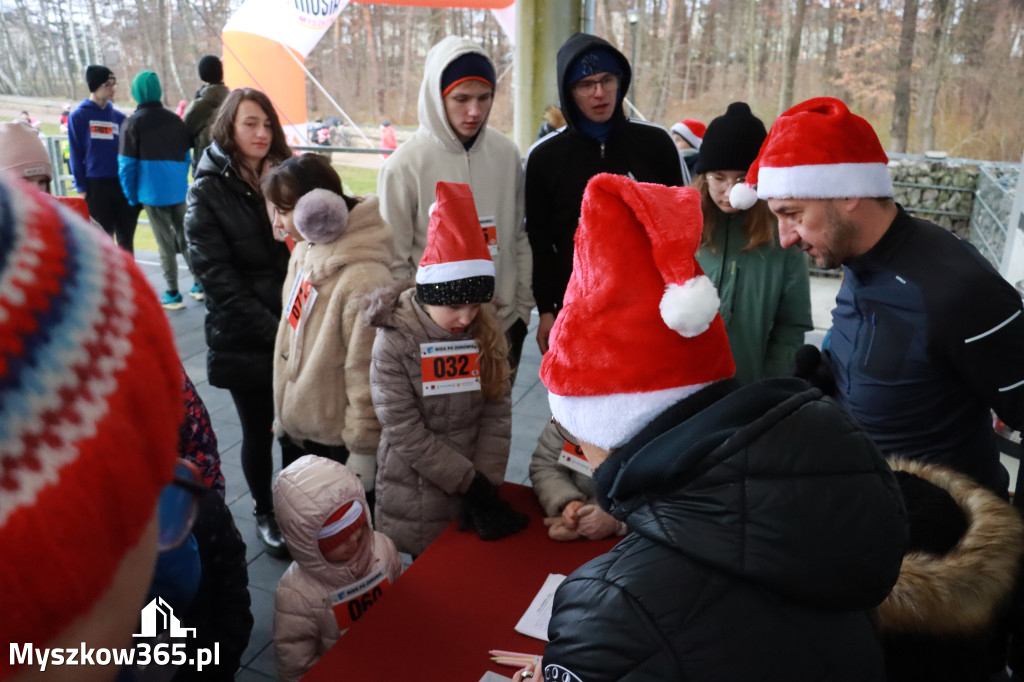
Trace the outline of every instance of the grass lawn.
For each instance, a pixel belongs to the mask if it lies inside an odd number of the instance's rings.
[[[352,166],[334,165],[343,181],[344,190],[349,194],[356,195],[372,194],[377,192],[377,170]],[[148,217],[143,209],[139,219],[139,223],[135,235],[134,244],[135,250],[157,252],[157,245],[148,221]]]

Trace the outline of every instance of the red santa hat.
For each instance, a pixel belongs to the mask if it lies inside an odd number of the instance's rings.
[[[549,404],[556,420],[581,440],[610,450],[626,442],[666,408],[712,382],[732,377],[735,369],[719,307],[719,296],[693,256],[700,241],[703,221],[697,189],[640,183],[623,176],[603,174],[592,177],[584,193],[580,224],[576,233],[573,270],[560,312],[551,333],[549,351],[544,355],[540,375],[549,392]]]
[[[478,216],[470,187],[466,184],[440,181],[436,187],[436,202],[432,208],[427,233],[427,243],[415,277],[418,301],[428,305],[457,305],[489,302],[493,296],[495,280],[495,269]]]
[[[758,157],[748,171],[745,182],[734,187],[730,194],[730,203],[736,208],[747,209],[758,199],[786,198],[815,199],[864,197],[893,197],[893,186],[887,169],[888,159],[871,125],[864,119],[852,113],[841,100],[830,97],[819,97],[808,100],[789,109],[776,120],[762,146]]]
[[[685,119],[676,123],[670,128],[671,132],[676,133],[685,140],[695,149],[699,150],[706,130],[706,125],[696,119]]]

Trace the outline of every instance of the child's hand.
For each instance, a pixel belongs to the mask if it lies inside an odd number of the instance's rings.
[[[567,528],[574,530],[576,529],[579,519],[578,510],[584,506],[584,502],[579,500],[572,500],[566,504],[562,511],[561,517],[564,524]]]
[[[552,540],[565,542],[577,540],[580,536],[578,532],[567,527],[563,521],[562,516],[545,518],[544,523],[548,528],[548,535]]]

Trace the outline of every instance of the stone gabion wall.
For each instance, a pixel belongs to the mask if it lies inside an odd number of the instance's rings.
[[[999,267],[1005,245],[1008,226],[1020,170],[1014,167],[981,168],[971,220],[970,240],[995,266]]]
[[[894,183],[895,200],[904,206],[912,215],[929,220],[950,230],[962,238],[969,238],[974,192],[978,184],[979,166],[956,162],[907,159],[894,159],[889,164],[890,175]]]

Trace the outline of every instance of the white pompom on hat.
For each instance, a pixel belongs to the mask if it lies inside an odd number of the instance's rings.
[[[317,188],[300,197],[295,206],[293,219],[296,230],[308,241],[314,244],[328,244],[343,235],[348,225],[349,211],[344,197],[328,189]]]
[[[817,97],[796,105],[782,114],[774,123],[757,157],[746,175],[745,190],[734,187],[733,193],[749,192],[754,188],[759,199],[784,199],[876,198],[893,196],[893,186],[888,171],[888,159],[874,130],[865,119],[850,112],[845,103],[834,97]]]
[[[619,175],[603,174],[592,177],[585,191],[570,281],[541,366],[541,378],[549,392],[549,403],[556,420],[581,440],[609,450],[623,444],[672,404],[712,382],[732,377],[735,369],[719,308],[719,296],[694,257],[703,227],[699,193],[696,189],[641,183]]]

